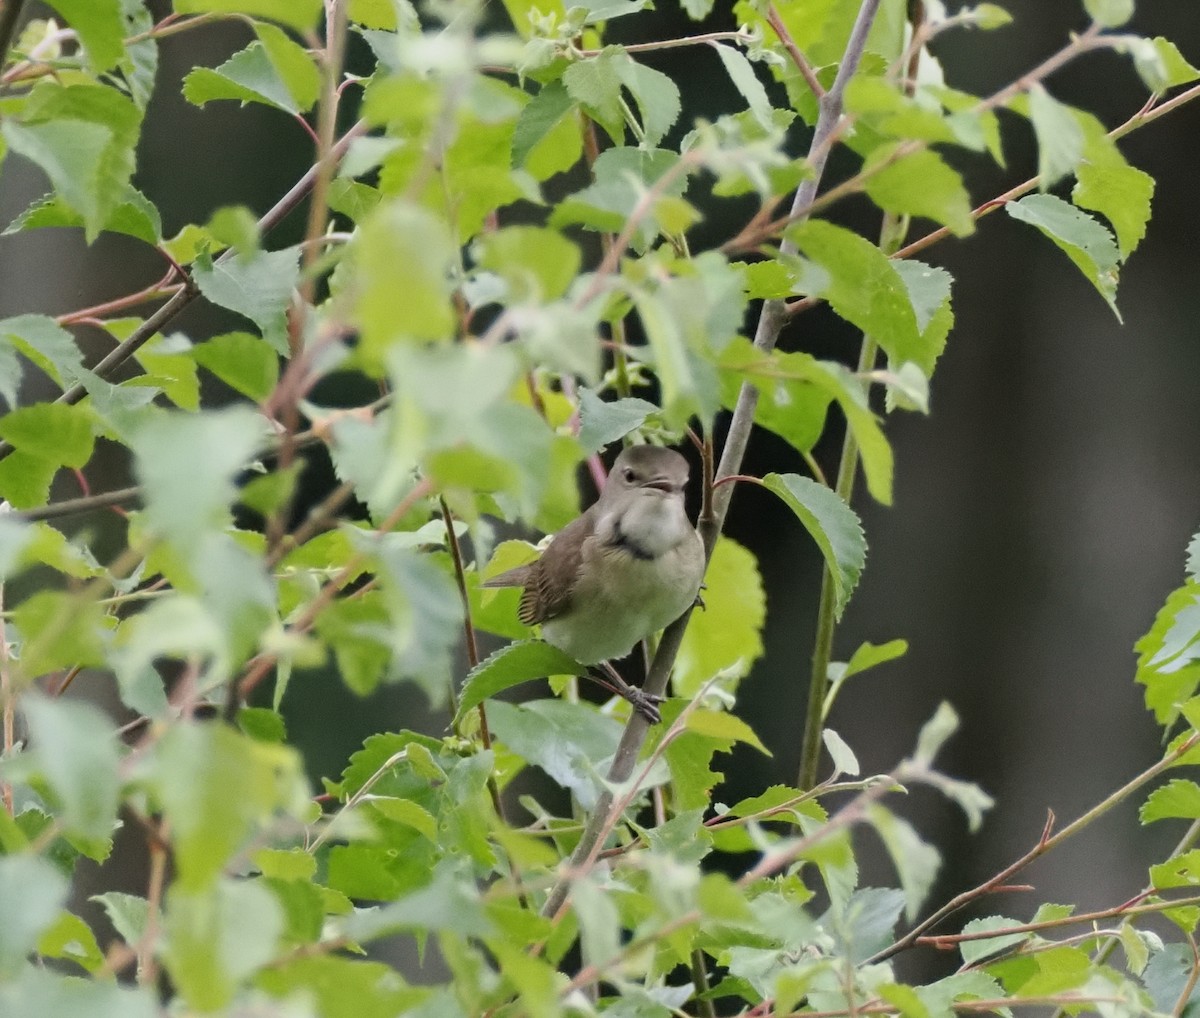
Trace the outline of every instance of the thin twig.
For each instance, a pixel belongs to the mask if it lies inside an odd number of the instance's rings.
[[[891,945],[872,956],[866,963],[872,964],[885,960],[910,947],[930,929],[961,908],[1007,884],[1010,878],[1106,813],[1135,791],[1174,765],[1200,742],[1200,733],[1195,733],[1164,758],[1148,768],[1055,834],[1051,834],[1053,819],[1052,813],[1042,835],[1033,847],[1004,869],[979,885],[955,896]]]
[[[766,19],[793,61],[814,96],[819,99],[823,97],[826,91],[820,82],[814,70],[788,30],[779,13],[776,4],[772,2],[767,5]]]

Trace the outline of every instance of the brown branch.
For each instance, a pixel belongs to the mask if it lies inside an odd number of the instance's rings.
[[[778,11],[774,2],[768,4],[766,17],[769,24],[792,59],[813,94],[819,99],[825,95],[826,91],[818,79],[816,73],[791,35]]]

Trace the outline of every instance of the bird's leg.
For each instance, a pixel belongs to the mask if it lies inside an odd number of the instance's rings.
[[[657,704],[664,701],[663,697],[647,693],[644,689],[628,684],[610,662],[604,661],[598,667],[604,674],[589,669],[588,676],[599,684],[627,700],[639,714],[652,724],[657,724],[662,720]]]

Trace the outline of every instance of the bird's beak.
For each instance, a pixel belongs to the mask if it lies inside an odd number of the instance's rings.
[[[673,482],[670,478],[664,476],[660,476],[643,481],[640,487],[653,489],[661,492],[665,494],[673,494],[680,490],[679,486]]]

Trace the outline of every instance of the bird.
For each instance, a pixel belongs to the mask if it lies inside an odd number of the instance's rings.
[[[586,666],[601,666],[609,681],[591,676],[623,696],[651,723],[659,722],[658,698],[626,683],[609,662],[626,656],[636,644],[669,625],[699,600],[706,560],[702,539],[687,517],[683,498],[690,471],[686,459],[673,449],[637,444],[624,449],[617,458],[597,501],[556,534],[538,559],[484,580],[483,587],[523,587],[517,617],[526,625],[540,624],[543,639]]]

